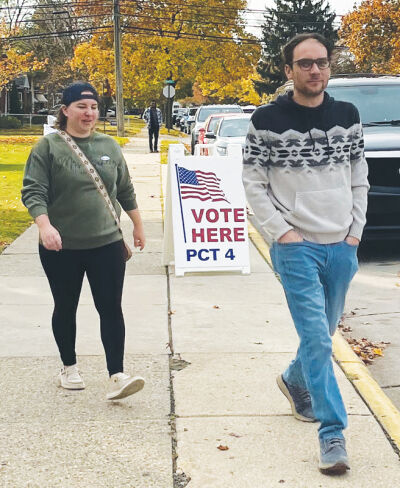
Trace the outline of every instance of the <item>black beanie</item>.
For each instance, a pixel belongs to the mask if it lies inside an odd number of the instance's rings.
[[[92,99],[99,102],[99,98],[98,94],[96,90],[90,83],[84,82],[74,82],[64,89],[61,102],[63,105],[67,106],[73,102],[84,99]],[[82,94],[82,92],[91,92],[91,94]]]

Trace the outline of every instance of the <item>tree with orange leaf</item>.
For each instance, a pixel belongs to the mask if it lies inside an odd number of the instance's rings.
[[[400,0],[365,0],[356,9],[345,16],[342,21],[342,26],[339,34],[342,43],[347,46],[354,57],[357,68],[365,72],[396,74],[400,71]]]
[[[5,22],[0,22],[0,90],[15,78],[24,73],[38,70],[43,68],[47,61],[40,61],[34,56],[33,52],[24,53],[19,51],[17,47],[12,47],[7,39],[10,37],[11,33]],[[15,29],[13,33],[15,36]]]
[[[260,47],[256,39],[245,31],[245,24],[241,14],[246,5],[246,0],[209,0],[205,3],[198,0],[187,0],[181,3],[174,0],[144,0],[127,1],[121,0],[121,21],[123,28],[122,48],[123,58],[124,96],[139,104],[146,104],[150,98],[159,98],[163,85],[163,81],[171,75],[177,83],[176,99],[193,96],[195,91],[210,100],[241,101],[247,103],[257,103],[260,99],[252,86],[252,80],[260,54]],[[74,57],[71,64],[77,76],[88,78],[101,90],[103,81],[107,78],[114,90],[113,38],[111,33],[104,32],[94,34],[91,39],[76,46]],[[103,17],[98,20],[98,25],[106,27],[109,23],[109,9],[102,11]]]

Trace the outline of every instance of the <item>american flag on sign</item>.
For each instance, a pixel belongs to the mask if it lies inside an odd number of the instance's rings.
[[[210,200],[214,202],[221,201],[225,201],[229,203],[224,193],[220,187],[220,179],[212,172],[206,172],[198,170],[190,170],[177,166],[180,190],[182,199],[196,198],[203,201]]]

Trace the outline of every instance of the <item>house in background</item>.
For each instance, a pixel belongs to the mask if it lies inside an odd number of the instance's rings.
[[[21,110],[23,114],[36,113],[40,110],[48,108],[48,100],[43,88],[40,84],[39,80],[33,78],[30,80],[28,76],[25,74],[17,78],[16,78],[0,91],[0,114],[6,114],[10,113],[10,99],[12,84],[15,83],[19,99]]]

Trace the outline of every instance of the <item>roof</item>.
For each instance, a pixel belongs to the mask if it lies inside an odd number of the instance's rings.
[[[387,84],[396,85],[400,85],[400,76],[367,76],[345,76],[340,77],[340,76],[332,78],[329,81],[328,86],[332,86],[367,85],[389,85]]]
[[[253,114],[245,113],[242,113],[238,114],[225,114],[227,115],[222,118],[225,120],[242,118],[243,119],[250,119],[252,115]]]
[[[207,105],[200,105],[202,106],[198,108],[203,108],[208,107],[206,108],[213,107],[219,107],[226,108],[241,107],[237,104],[209,104]]]
[[[30,88],[28,76],[24,74],[14,79],[15,85],[16,83],[17,88]]]

